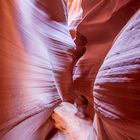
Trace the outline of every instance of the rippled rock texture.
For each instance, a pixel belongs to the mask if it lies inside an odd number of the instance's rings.
[[[81,0],[77,1],[74,1],[76,6],[77,5],[81,4],[81,6],[83,10],[83,16],[76,29],[76,39],[75,41],[77,45],[77,51],[76,55],[78,55],[78,60],[75,66],[73,80],[74,78],[74,90],[75,94],[81,94],[86,96],[89,101],[89,104],[88,111],[92,117],[94,113],[93,104],[93,86],[96,76],[101,65],[106,55],[112,46],[113,43],[118,34],[133,15],[139,8],[140,6],[140,2],[136,0],[135,1],[131,0],[109,0],[108,2],[105,0],[84,0],[80,4]],[[72,16],[73,21],[77,22],[77,19],[73,19],[73,17]],[[80,14],[80,9],[79,12]],[[72,25],[71,28],[73,27]]]
[[[96,116],[96,123],[98,123],[98,126],[96,130],[98,137],[97,139],[106,140],[114,140],[118,139],[120,140],[129,139],[133,139],[138,140],[140,137],[140,108],[139,110],[140,102],[140,47],[140,43],[139,39],[140,35],[140,11],[138,11],[135,16],[131,19],[121,32],[118,37],[113,46],[106,57],[97,75],[94,87],[94,95],[95,109],[97,113]]]
[[[20,0],[2,0],[0,3],[0,18],[2,19],[0,23],[0,82],[1,80],[0,88],[0,138],[5,140],[14,140],[16,139],[21,140],[44,139],[45,136],[49,131],[51,125],[47,121],[49,122],[49,118],[55,106],[59,104],[63,100],[71,100],[72,65],[73,61],[73,51],[75,46],[73,41],[71,38],[67,25],[66,1],[52,0],[47,1],[41,0],[36,1]]]
[[[50,117],[54,110],[62,101],[73,102],[76,96],[81,95],[85,96],[88,100],[88,104],[87,113],[94,119],[94,106],[95,108],[95,116],[93,128],[95,133],[91,133],[91,140],[126,139],[139,139],[139,82],[139,58],[140,54],[139,41],[139,13],[133,17],[140,7],[140,0],[134,0],[69,0],[69,16],[68,11],[67,0],[0,0],[0,82],[0,139],[5,140],[44,140],[49,132],[54,126]]]

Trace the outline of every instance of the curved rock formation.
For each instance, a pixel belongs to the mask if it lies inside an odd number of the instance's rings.
[[[138,140],[140,137],[140,108],[139,110],[140,102],[140,46],[140,39],[139,41],[140,33],[140,10],[129,22],[125,27],[115,42],[112,48],[106,57],[104,62],[101,67],[99,71],[95,82],[94,91],[94,98],[97,121],[97,129],[96,127],[97,134],[99,134],[97,139],[102,140],[114,140],[118,139],[120,140],[129,139],[133,139]]]
[[[0,82],[1,80],[0,89],[0,138],[5,140],[13,140],[17,139],[20,140],[43,139],[49,131],[50,127],[48,118],[49,118],[54,108],[60,101],[65,100],[71,100],[72,96],[71,95],[72,69],[74,44],[67,27],[67,20],[65,0],[60,2],[59,0],[53,0],[48,1],[40,0],[36,1],[22,0],[2,0],[0,3],[0,18],[2,19],[0,23]],[[51,7],[55,1],[54,10]]]
[[[50,117],[55,108],[61,101],[73,102],[76,96],[81,95],[85,96],[89,101],[89,105],[87,111],[92,118],[94,117],[94,109],[93,104],[95,107],[95,115],[92,135],[90,135],[91,140],[108,140],[139,139],[140,122],[139,99],[140,50],[139,43],[140,21],[140,12],[130,20],[130,19],[140,8],[140,0],[78,0],[70,1],[69,19],[68,12],[67,0],[0,0],[0,16],[1,20],[0,25],[0,110],[0,140],[44,140],[50,131],[54,126]],[[70,35],[68,24],[68,19],[72,30]],[[94,92],[94,99],[95,103],[93,103],[93,90]],[[112,48],[108,55],[106,56],[111,47]],[[75,38],[74,42],[72,38]],[[118,39],[114,42],[118,36]],[[96,80],[94,85],[95,77]],[[114,45],[112,49],[113,42]]]
[[[92,112],[91,115],[92,117],[93,113],[93,84],[97,73],[107,53],[110,49],[112,46],[114,40],[118,34],[124,26],[133,15],[139,8],[140,6],[140,2],[136,0],[108,0],[110,1],[102,0],[97,0],[93,1],[89,0],[83,0],[82,3],[83,14],[83,18],[79,24],[77,28],[77,33],[76,42],[81,42],[77,47],[80,52],[86,50],[84,54],[82,54],[82,55],[76,64],[75,68],[74,77],[74,88],[75,94],[80,94],[85,95],[88,99],[90,104],[89,105],[89,110],[87,111]],[[84,40],[88,40],[85,42]]]

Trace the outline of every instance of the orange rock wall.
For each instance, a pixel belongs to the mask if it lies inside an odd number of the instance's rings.
[[[80,58],[77,62],[75,66],[74,79],[74,90],[76,94],[80,94],[85,95],[88,99],[90,104],[89,105],[89,112],[93,112],[93,86],[96,75],[107,53],[110,49],[112,46],[114,40],[125,25],[140,7],[140,2],[136,0],[110,0],[107,2],[106,0],[100,1],[102,0],[89,1],[91,0],[83,0],[82,3],[83,14],[83,18],[79,24],[77,28],[77,33],[76,42],[78,42],[77,48],[80,52],[86,50],[85,52]],[[93,115],[92,113],[91,116]]]
[[[0,89],[0,138],[11,140],[15,140],[16,135],[18,140],[30,140],[35,139],[43,133],[39,133],[42,125],[47,125],[46,121],[50,116],[55,106],[63,100],[69,100],[72,98],[71,93],[72,71],[73,55],[73,51],[75,46],[68,30],[67,25],[66,8],[65,1],[61,2],[57,0],[51,1],[46,2],[42,0],[37,1],[19,0],[20,1],[12,0],[8,0],[4,1],[0,1],[0,18],[2,19],[0,23],[0,82],[1,80]],[[49,7],[54,4],[55,1],[54,10]],[[38,136],[34,136],[34,134],[38,134]],[[49,132],[45,132],[44,135],[45,135]]]
[[[140,9],[136,14],[127,24],[119,35],[112,48],[107,55],[97,75],[94,87],[94,98],[97,122],[96,134],[98,134],[98,139],[103,140],[107,139],[112,140],[120,139],[119,140],[129,139],[133,139],[138,140],[140,136],[140,108],[139,110],[140,102],[140,47],[140,43],[139,39],[140,31]],[[94,126],[95,129],[95,123]]]

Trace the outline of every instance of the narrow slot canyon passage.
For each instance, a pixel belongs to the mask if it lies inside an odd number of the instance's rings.
[[[140,0],[0,0],[0,140],[140,140]]]

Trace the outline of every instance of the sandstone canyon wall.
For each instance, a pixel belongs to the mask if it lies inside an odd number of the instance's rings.
[[[7,140],[31,140],[35,140],[44,139],[47,134],[51,128],[52,122],[48,119],[53,111],[54,107],[59,104],[63,100],[70,100],[71,96],[72,69],[74,44],[67,27],[67,10],[66,1],[52,0],[48,1],[40,0],[36,1],[20,0],[2,0],[0,3],[0,73],[0,82],[1,80],[0,89],[0,139]]]
[[[108,140],[139,139],[139,117],[139,83],[140,68],[139,62],[140,50],[139,45],[140,13],[138,11],[140,7],[140,0],[77,0],[69,1],[70,14],[68,15],[67,0],[35,0],[31,1],[27,0],[1,0],[0,3],[0,33],[0,118],[0,139],[5,140],[44,140],[53,126],[52,121],[50,117],[54,109],[60,102],[65,101],[73,102],[76,95],[83,95],[88,98],[89,104],[87,111],[92,118],[94,118],[93,130],[89,138],[91,140]],[[68,25],[68,19],[71,32],[70,36]],[[137,11],[137,15],[133,16]],[[95,118],[94,116],[95,109]]]
[[[79,59],[76,64],[74,70],[74,74],[73,78],[74,82],[74,90],[75,94],[81,94],[85,96],[86,96],[89,101],[88,113],[89,111],[92,117],[93,113],[93,85],[98,71],[107,53],[110,49],[112,46],[114,40],[125,25],[140,7],[140,1],[134,0],[108,0],[110,1],[102,0],[96,0],[92,1],[88,0],[84,0],[81,2],[80,0],[78,1],[74,1],[76,6],[77,4],[80,8],[79,4],[80,4],[83,10],[83,14],[82,19],[78,24],[76,30],[76,39],[75,41],[77,45],[77,52],[76,54]],[[77,19],[72,18],[74,17],[69,17],[69,19],[73,19],[73,21],[77,22]],[[79,12],[80,14],[80,9]],[[82,52],[84,53],[79,53]],[[81,56],[78,55],[80,54]]]
[[[140,102],[140,45],[140,39],[139,41],[140,33],[140,9],[131,20],[127,24],[119,35],[112,48],[107,55],[98,73],[95,81],[94,90],[94,95],[95,109],[96,113],[94,123],[94,135],[98,134],[97,135],[97,139],[102,140],[115,140],[117,139],[122,140],[126,140],[130,139],[139,140],[140,136],[140,108],[139,110]],[[93,140],[93,138],[90,139]]]

